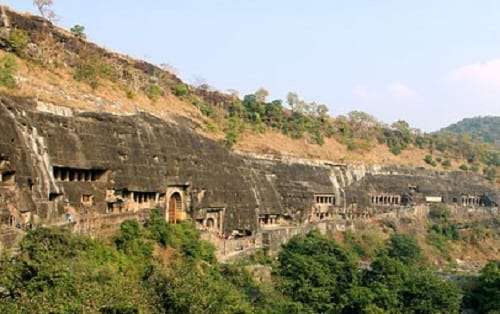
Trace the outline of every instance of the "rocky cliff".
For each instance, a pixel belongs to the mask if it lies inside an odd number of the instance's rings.
[[[355,164],[236,152],[225,148],[216,138],[203,135],[201,124],[206,123],[199,111],[209,105],[212,111],[221,108],[220,115],[225,114],[235,98],[215,91],[191,88],[174,75],[148,63],[110,52],[54,26],[41,18],[20,14],[3,7],[0,22],[0,54],[10,54],[21,66],[15,78],[15,89],[0,87],[0,243],[7,246],[19,238],[25,230],[43,225],[66,225],[76,231],[98,235],[116,227],[125,219],[144,219],[152,208],[160,208],[168,222],[191,221],[210,239],[225,250],[232,251],[268,245],[275,249],[291,235],[317,227],[327,230],[336,230],[352,219],[363,219],[386,213],[402,213],[434,203],[447,203],[460,212],[481,208],[497,213],[500,195],[497,187],[472,172],[446,172],[399,166]],[[152,85],[164,94],[160,100],[154,101],[147,92]],[[82,76],[81,68],[91,71],[92,75]]]
[[[16,98],[3,95],[0,101],[0,211],[2,224],[23,229],[35,227],[42,224],[68,224],[83,232],[91,226],[83,223],[90,220],[119,224],[112,217],[142,217],[150,208],[161,208],[167,221],[173,223],[183,220],[192,220],[200,229],[216,234],[236,237],[255,236],[275,229],[306,226],[319,222],[368,217],[383,213],[408,209],[418,205],[439,202],[446,203],[461,210],[484,207],[497,209],[500,202],[500,194],[497,188],[478,176],[468,172],[444,172],[389,165],[371,166],[237,153],[231,151],[193,131],[191,121],[172,114],[169,121],[144,113],[129,115],[77,111],[27,98]]]

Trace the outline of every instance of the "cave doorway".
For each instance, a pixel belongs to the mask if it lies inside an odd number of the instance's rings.
[[[170,224],[174,224],[178,221],[177,217],[181,215],[182,211],[182,200],[181,196],[179,192],[174,192],[171,196],[169,200],[168,213],[168,223]]]

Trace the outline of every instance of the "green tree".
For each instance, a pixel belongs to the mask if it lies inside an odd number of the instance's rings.
[[[262,121],[261,117],[263,117],[265,113],[265,108],[264,104],[258,101],[257,96],[253,94],[249,94],[249,95],[244,96],[243,102],[243,106],[245,107],[247,114],[247,119],[251,122],[255,124],[261,123]]]
[[[1,286],[9,291],[7,298],[3,298],[0,304],[0,313],[97,313],[101,311],[113,311],[120,310],[124,313],[147,312],[154,312],[155,300],[154,295],[140,284],[141,276],[141,269],[145,269],[149,259],[136,259],[132,262],[125,255],[102,243],[88,238],[73,235],[68,230],[40,228],[26,236],[21,243],[20,253],[12,259],[2,263],[0,278]]]
[[[164,312],[173,314],[184,313],[194,313],[207,314],[216,313],[227,314],[238,313],[242,314],[255,312],[251,305],[246,299],[244,294],[224,278],[217,269],[205,264],[195,264],[190,262],[184,263],[178,263],[170,266],[170,271],[166,273],[160,272],[155,272],[151,278],[151,283],[156,293],[160,298],[160,304]]]
[[[373,302],[378,307],[388,312],[394,312],[403,311],[403,306],[401,302],[399,293],[403,288],[408,280],[409,272],[409,268],[396,258],[392,258],[384,254],[379,254],[373,261],[370,268],[363,273],[363,283],[372,290],[375,295]]]
[[[343,308],[347,303],[346,293],[358,283],[360,274],[356,262],[350,254],[333,242],[326,239],[317,231],[313,231],[307,235],[300,235],[293,238],[288,244],[284,245],[280,254],[278,271],[280,278],[281,289],[285,295],[289,296],[294,300],[302,303],[316,313],[337,312]]]
[[[85,28],[84,26],[76,24],[70,30],[76,38],[82,39],[86,39]]]
[[[471,294],[468,296],[467,300],[470,305],[480,313],[497,313],[500,308],[500,261],[491,261],[482,269],[481,274],[477,283]]]
[[[424,270],[420,270],[414,269],[410,274],[398,296],[402,303],[402,309],[404,313],[413,313],[417,314],[422,313],[458,313],[460,305],[460,296],[458,288],[451,283],[437,278],[436,276]]]
[[[283,128],[284,124],[284,118],[282,101],[280,100],[275,100],[265,105],[265,120],[266,124],[275,129],[279,129],[280,130]]]
[[[400,259],[391,257],[382,252],[373,261],[370,268],[363,272],[363,285],[370,289],[371,293],[371,300],[376,309],[379,309],[386,313],[458,313],[460,302],[460,297],[459,292],[456,286],[450,282],[440,279],[435,275],[429,272],[425,265],[411,265],[403,264]]]
[[[416,263],[421,257],[421,249],[418,243],[414,237],[408,234],[399,233],[395,233],[391,235],[389,241],[388,254],[389,256],[399,260],[406,265],[412,265]]]

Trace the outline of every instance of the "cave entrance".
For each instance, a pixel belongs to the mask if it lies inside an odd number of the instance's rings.
[[[206,227],[210,230],[212,230],[214,228],[215,224],[214,219],[212,218],[208,218],[206,222]]]
[[[169,224],[173,224],[177,222],[177,217],[182,215],[182,198],[179,192],[174,192],[171,196],[169,200],[168,213],[168,222]]]

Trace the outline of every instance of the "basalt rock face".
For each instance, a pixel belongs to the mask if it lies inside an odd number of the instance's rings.
[[[399,204],[407,206],[429,202],[440,202],[460,206],[467,205],[491,207],[497,206],[499,199],[498,190],[484,182],[481,177],[468,173],[435,171],[420,169],[413,169],[405,167],[386,167],[370,169],[363,180],[357,182],[346,188],[346,193],[351,196],[351,203],[356,203],[360,208],[373,207],[373,203],[377,203],[376,197],[379,197],[378,203],[380,204],[380,197],[399,197]]]
[[[148,204],[147,195],[156,193],[154,203],[165,206],[160,199],[170,185],[182,187],[184,207],[186,211],[199,207],[222,206],[227,209],[226,228],[236,228],[256,229],[256,221],[254,213],[258,203],[250,192],[247,178],[250,174],[241,157],[233,155],[216,143],[197,135],[189,129],[189,123],[179,118],[175,123],[167,123],[150,115],[116,116],[104,113],[74,113],[56,114],[38,111],[35,104],[18,105],[12,100],[3,99],[0,109],[1,123],[9,128],[2,127],[1,145],[3,158],[9,161],[9,166],[15,173],[15,185],[24,195],[23,199],[31,201],[29,209],[39,213],[42,221],[63,214],[63,206],[68,204],[78,209],[84,207],[82,196],[86,195],[92,198],[90,207],[104,214],[115,197],[108,195],[119,191],[134,192],[142,198],[134,203]],[[28,188],[26,183],[30,179],[35,186]],[[121,208],[124,212],[129,208]]]
[[[401,207],[428,202],[443,202],[460,206],[497,206],[500,196],[497,189],[478,176],[468,173],[447,173],[393,166],[367,166],[233,153],[215,142],[195,133],[189,120],[174,116],[169,122],[145,113],[133,115],[113,115],[108,113],[78,112],[25,99],[16,99],[4,96],[0,100],[0,211],[3,224],[34,225],[67,222],[78,223],[78,219],[91,214],[96,219],[129,213],[141,213],[153,207],[161,208],[169,222],[187,219],[196,222],[200,228],[211,228],[222,234],[237,230],[246,234],[259,233],[267,228],[285,226],[298,226],[324,219],[348,218],[363,215],[371,215]]]

